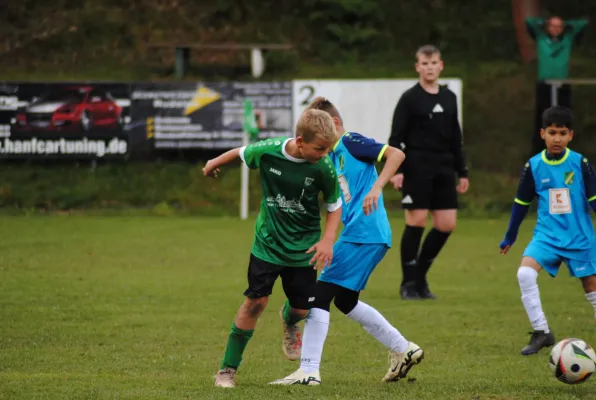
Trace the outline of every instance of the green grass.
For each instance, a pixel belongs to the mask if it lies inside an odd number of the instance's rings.
[[[574,387],[562,384],[551,375],[547,365],[547,350],[533,357],[521,357],[518,350],[527,342],[529,326],[520,299],[515,275],[521,252],[531,233],[532,221],[525,221],[519,243],[506,258],[498,255],[497,248],[507,220],[463,219],[431,272],[432,289],[441,297],[437,302],[402,302],[396,294],[400,279],[398,247],[390,251],[371,279],[361,298],[381,311],[403,334],[426,349],[426,360],[410,372],[418,381],[386,385],[379,382],[387,367],[386,351],[360,328],[334,308],[323,360],[321,387],[270,387],[266,383],[293,372],[298,365],[285,360],[281,352],[281,329],[277,313],[283,299],[280,285],[276,286],[269,308],[265,311],[246,352],[234,391],[213,388],[213,376],[219,365],[234,314],[242,299],[254,221],[239,221],[235,218],[46,216],[16,217],[0,216],[0,399],[277,399],[281,398],[360,399],[596,399],[596,379]],[[578,337],[596,345],[593,310],[585,299],[580,284],[563,273],[557,278],[539,277],[544,309],[557,338]],[[403,222],[393,219],[394,243],[397,247]]]

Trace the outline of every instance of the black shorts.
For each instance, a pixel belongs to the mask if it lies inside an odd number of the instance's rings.
[[[281,266],[267,262],[258,258],[251,254],[248,270],[248,286],[243,295],[250,298],[258,298],[271,295],[275,283],[278,277],[281,277],[284,292],[290,303],[293,308],[302,309],[310,309],[314,301],[314,292],[317,279],[317,271],[312,267],[291,267]]]
[[[404,178],[402,188],[402,208],[409,210],[421,209],[434,210],[458,209],[458,194],[456,188],[456,173],[454,168],[449,167],[442,165],[417,165],[411,162],[404,171]]]

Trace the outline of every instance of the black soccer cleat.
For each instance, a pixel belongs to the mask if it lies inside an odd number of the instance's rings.
[[[521,355],[529,355],[537,353],[543,348],[550,347],[555,344],[555,337],[552,331],[546,334],[544,331],[535,331],[529,332],[531,336],[529,343],[520,351]]]
[[[428,286],[424,286],[424,287],[418,290],[419,297],[422,299],[429,299],[434,300],[437,298],[430,290]]]
[[[404,300],[420,300],[421,298],[416,288],[416,283],[414,282],[406,282],[401,284],[400,291],[401,298]]]

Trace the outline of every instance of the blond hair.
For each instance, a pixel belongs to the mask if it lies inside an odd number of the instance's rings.
[[[334,142],[336,139],[335,127],[332,118],[328,112],[316,109],[306,109],[302,114],[299,119],[296,126],[296,136],[303,138],[304,142],[308,143],[312,142],[317,138],[321,139],[327,142]]]
[[[332,117],[337,118],[342,121],[341,115],[335,106],[328,99],[324,97],[318,96],[310,103],[307,109],[315,109],[324,111],[328,113]]]

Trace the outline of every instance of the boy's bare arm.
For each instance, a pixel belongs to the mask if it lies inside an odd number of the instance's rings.
[[[209,176],[216,177],[219,173],[219,167],[227,164],[233,161],[240,156],[240,148],[235,148],[228,151],[215,158],[208,161],[202,171],[203,171],[204,176]]]
[[[342,209],[341,207],[334,211],[327,213],[325,229],[319,242],[318,242],[307,251],[307,254],[312,253],[314,250],[315,253],[310,261],[311,266],[313,263],[315,269],[321,269],[331,264],[333,256],[333,247],[338,229],[341,222],[341,217]]]
[[[405,159],[405,154],[400,150],[392,146],[388,146],[383,154],[383,159],[385,160],[385,164],[382,170],[370,191],[364,199],[363,203],[363,207],[365,215],[369,215],[378,208],[378,201],[382,193],[383,188],[394,175]]]
[[[395,147],[389,146],[385,151],[382,158],[386,162],[374,185],[376,187],[382,190],[387,183],[391,177],[393,177],[399,168],[402,164],[405,158],[405,153]]]

